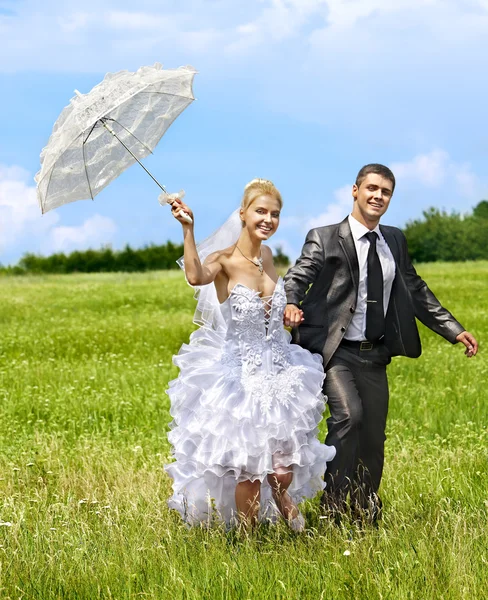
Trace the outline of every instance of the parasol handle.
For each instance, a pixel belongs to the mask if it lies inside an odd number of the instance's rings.
[[[184,189],[177,193],[169,194],[165,192],[161,193],[159,197],[158,196],[159,203],[163,206],[167,204],[172,205],[175,199],[182,199],[185,195]],[[192,219],[185,211],[181,211],[180,214],[185,221],[189,223],[193,223]]]

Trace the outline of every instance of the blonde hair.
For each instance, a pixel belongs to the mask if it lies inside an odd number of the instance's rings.
[[[259,196],[264,194],[274,196],[279,204],[281,210],[283,203],[281,195],[279,191],[271,181],[266,179],[255,178],[246,185],[244,189],[244,194],[241,203],[241,209],[246,210],[254,201]]]

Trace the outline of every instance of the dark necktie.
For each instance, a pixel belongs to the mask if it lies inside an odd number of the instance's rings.
[[[379,258],[376,249],[376,244],[378,237],[377,232],[370,232],[365,235],[370,243],[367,259],[367,298],[366,321],[366,339],[371,342],[375,342],[382,338],[385,332],[385,324],[383,298],[383,274]]]

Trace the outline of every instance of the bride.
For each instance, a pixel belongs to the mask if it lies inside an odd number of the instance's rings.
[[[220,521],[232,526],[239,519],[247,524],[275,517],[277,508],[292,529],[301,532],[306,524],[296,505],[303,499],[312,497],[324,487],[323,476],[327,463],[335,456],[335,448],[321,444],[317,438],[317,427],[321,419],[325,404],[322,388],[324,378],[321,357],[290,343],[290,336],[283,326],[283,314],[286,302],[282,279],[276,273],[270,248],[262,244],[277,231],[282,205],[281,195],[271,181],[256,178],[246,185],[241,206],[219,230],[197,247],[194,240],[193,225],[185,217],[194,213],[180,199],[172,203],[172,214],[182,224],[184,240],[183,265],[188,283],[197,288],[198,303],[194,321],[201,327],[191,335],[189,345],[184,344],[173,362],[181,369],[179,377],[169,383],[172,421],[169,436],[175,461],[165,467],[173,481],[173,495],[169,503],[190,524]]]

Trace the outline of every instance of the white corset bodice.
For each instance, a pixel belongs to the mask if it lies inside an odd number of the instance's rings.
[[[272,296],[263,298],[260,293],[240,283],[235,285],[226,301],[221,306],[221,311],[227,325],[225,342],[222,352],[222,362],[229,370],[230,378],[239,379],[244,390],[250,393],[260,405],[262,412],[268,412],[275,402],[287,406],[291,397],[295,397],[301,385],[298,375],[304,372],[304,366],[290,364],[290,334],[283,328],[283,317],[286,301],[283,280],[279,278]]]

